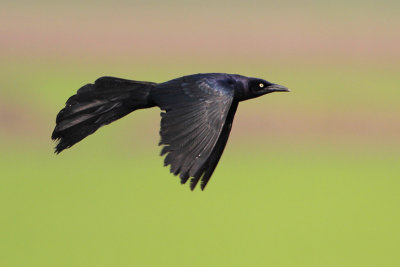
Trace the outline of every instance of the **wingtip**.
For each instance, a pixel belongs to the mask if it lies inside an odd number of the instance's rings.
[[[54,153],[57,155],[61,153],[63,150],[64,149],[62,149],[57,146],[54,148]]]
[[[193,178],[190,182],[190,190],[193,191],[194,191],[195,187],[196,187],[196,183],[193,182]]]
[[[192,178],[190,181],[190,189],[193,191],[198,183],[200,179],[200,177],[195,177],[197,176],[193,177]]]
[[[201,184],[200,187],[203,192],[204,190],[206,186],[206,185]]]

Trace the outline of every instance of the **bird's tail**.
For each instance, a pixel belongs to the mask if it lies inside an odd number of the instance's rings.
[[[79,89],[76,94],[70,97],[66,103],[66,105],[58,114],[56,120],[56,126],[52,134],[52,139],[58,141],[55,149],[55,153],[59,153],[63,150],[72,146],[94,132],[102,126],[110,123],[124,116],[137,109],[145,108],[154,106],[150,98],[150,90],[157,84],[149,82],[141,82],[109,77],[103,77],[96,80],[94,84],[88,84]]]

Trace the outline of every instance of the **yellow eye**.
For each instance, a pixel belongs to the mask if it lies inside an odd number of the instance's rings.
[[[259,85],[260,88],[263,88],[264,86],[263,82],[262,84],[261,82]]]

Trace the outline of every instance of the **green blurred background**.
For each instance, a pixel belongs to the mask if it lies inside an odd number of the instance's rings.
[[[399,246],[400,242],[400,168],[399,164],[400,108],[400,32],[399,1],[285,1],[266,3],[254,1],[174,1],[170,2],[108,1],[42,1],[2,2],[0,13],[0,266],[400,266]],[[291,88],[291,94],[273,94],[240,104],[226,150],[206,190],[192,192],[163,167],[158,148],[159,109],[142,110],[103,128],[94,135],[58,156],[53,155],[53,143],[50,139],[56,115],[66,101],[79,87],[104,75],[158,82],[198,72],[228,72],[264,78]]]

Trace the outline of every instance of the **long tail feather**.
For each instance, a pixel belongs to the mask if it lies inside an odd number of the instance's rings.
[[[137,109],[146,108],[154,106],[150,98],[150,90],[156,83],[134,81],[111,77],[103,77],[96,80],[94,84],[88,84],[79,89],[76,94],[70,97],[66,103],[66,105],[58,114],[56,120],[56,126],[52,134],[52,139],[58,141],[55,149],[55,153],[59,153],[65,149],[72,146],[94,132],[103,125],[106,125],[124,116]]]

